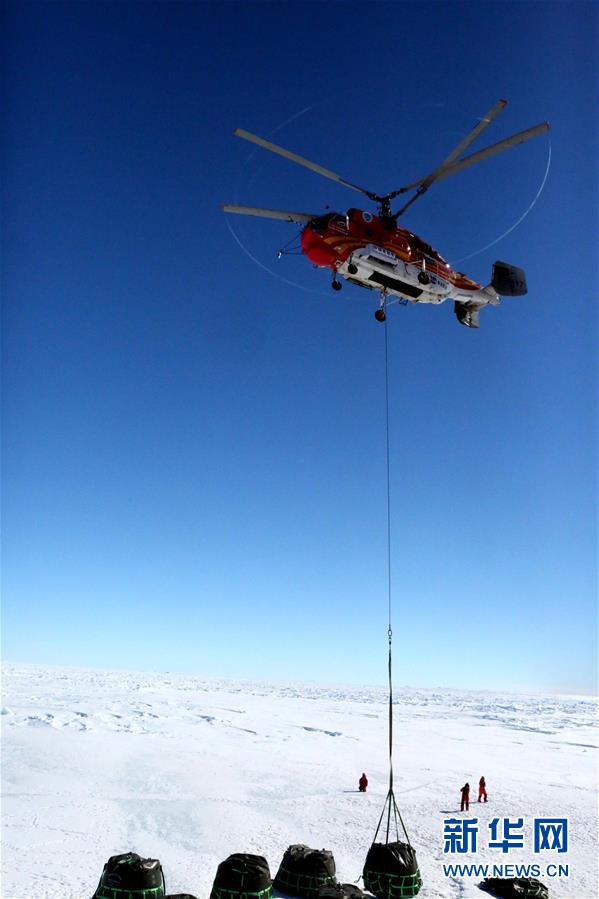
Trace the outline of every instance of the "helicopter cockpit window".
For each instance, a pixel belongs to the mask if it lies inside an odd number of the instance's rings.
[[[446,260],[440,255],[436,249],[415,235],[410,238],[412,249],[431,259],[438,261],[445,264]]]
[[[336,213],[331,216],[330,225],[338,229],[347,230],[348,225],[348,221],[346,216]]]
[[[324,231],[328,225],[331,218],[331,214],[327,214],[315,218],[311,221],[310,226],[312,230],[317,232]]]
[[[445,265],[447,265],[446,261],[436,249],[430,246],[430,256],[437,261]]]

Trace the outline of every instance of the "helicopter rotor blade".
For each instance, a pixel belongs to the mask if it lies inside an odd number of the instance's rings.
[[[548,122],[544,122],[509,137],[452,164],[441,168],[435,176],[434,181],[442,180],[484,160],[535,137],[549,130],[550,126]],[[395,194],[418,188],[416,194],[393,215],[394,220],[404,213],[432,184],[431,175],[427,177],[408,185]]]
[[[506,100],[500,99],[479,121],[476,126],[472,129],[434,171],[424,178],[414,183],[401,188],[389,195],[389,199],[393,199],[396,196],[418,186],[422,187],[424,192],[434,181],[439,179],[442,171],[451,166],[454,162],[474,141],[491,123],[503,110],[507,104]]]
[[[262,217],[297,223],[308,223],[316,218],[321,214],[311,214],[300,212],[277,210],[246,206],[227,204],[223,204],[221,208],[224,212]]]
[[[235,135],[251,142],[302,166],[324,177],[328,178],[365,195],[372,199],[378,199],[377,195],[370,192],[365,189],[342,178],[337,174],[299,155],[285,149],[273,143],[240,128],[234,130]]]
[[[486,148],[460,160],[442,171],[436,180],[441,180],[444,178],[457,173],[485,159],[495,155],[505,150],[518,145],[549,130],[550,126],[548,122],[544,122],[523,131],[515,134]]]

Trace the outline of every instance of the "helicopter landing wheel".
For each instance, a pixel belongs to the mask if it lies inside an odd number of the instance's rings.
[[[341,283],[336,279],[335,278],[332,282],[332,289],[336,291],[341,291],[342,287]]]
[[[386,290],[382,290],[380,294],[380,299],[379,308],[375,311],[374,315],[376,320],[380,322],[386,322],[386,312],[387,294]]]
[[[418,275],[418,280],[420,284],[426,285],[430,284],[430,278],[426,271],[421,271]]]
[[[358,273],[358,269],[356,265],[352,263],[351,262],[348,266],[348,273],[352,275],[356,275]]]

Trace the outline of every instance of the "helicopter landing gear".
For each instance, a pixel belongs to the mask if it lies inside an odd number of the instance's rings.
[[[356,275],[358,273],[358,269],[356,265],[352,262],[351,261],[348,265],[348,273],[352,275]]]
[[[332,283],[331,285],[333,290],[338,291],[342,290],[342,285],[337,279],[336,274],[333,278]]]
[[[426,271],[426,263],[423,258],[422,265],[422,269],[419,273],[417,277],[420,284],[425,285],[430,284],[430,278]]]
[[[382,322],[386,322],[386,298],[387,296],[385,292],[381,292],[380,299],[380,303],[379,308],[375,311],[374,316],[377,321]]]

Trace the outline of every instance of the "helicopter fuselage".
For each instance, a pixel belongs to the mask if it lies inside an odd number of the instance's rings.
[[[462,302],[479,301],[484,305],[496,299],[488,295],[485,288],[462,273],[455,271],[435,249],[413,233],[369,212],[351,208],[346,215],[331,213],[314,219],[305,225],[301,237],[302,252],[317,266],[328,268],[350,282],[416,303],[440,303],[449,298]]]

